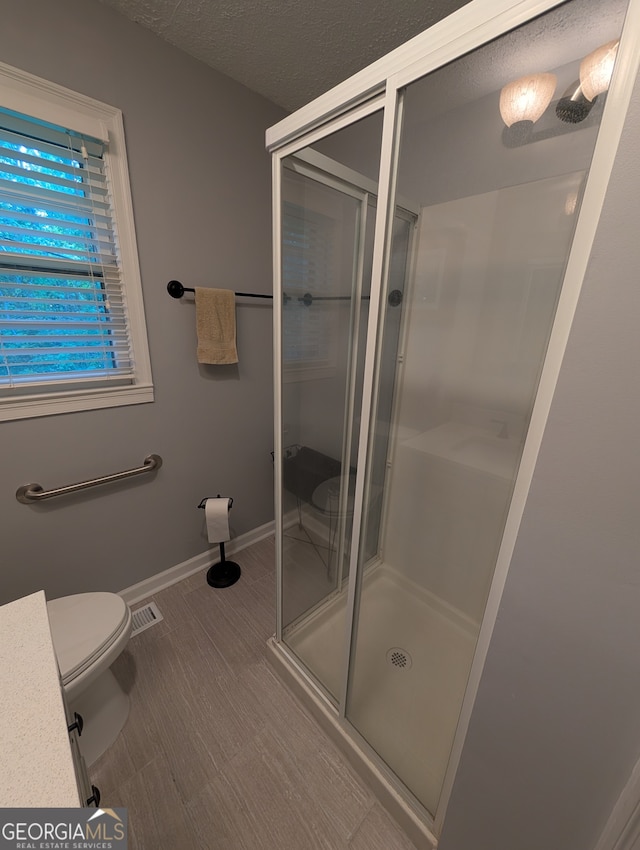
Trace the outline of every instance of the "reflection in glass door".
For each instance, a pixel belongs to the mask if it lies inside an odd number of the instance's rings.
[[[477,99],[469,98],[482,69],[497,68],[496,57],[525,55],[528,43],[548,42],[560,91],[579,76],[581,45],[567,45],[562,33],[570,16],[577,33],[587,4],[576,0],[407,86],[403,92],[402,131],[397,170],[397,191],[420,208],[398,371],[377,362],[375,406],[369,429],[369,463],[358,565],[358,589],[345,717],[431,814],[436,813],[509,507],[571,245],[584,182],[590,166],[606,92],[602,92],[587,121],[556,130],[506,129],[500,111],[500,87],[510,83],[509,77]],[[379,557],[372,562],[370,540],[379,537],[378,528],[371,528],[372,504],[381,482],[384,495]],[[378,352],[396,346],[395,316],[385,301]],[[621,26],[624,3],[609,7],[607,38],[615,38]]]
[[[343,688],[346,632],[347,591],[355,483],[377,196],[381,116],[377,113],[283,160],[282,183],[282,368],[283,478],[282,587],[283,639],[336,703]],[[386,292],[390,305],[389,331],[381,361],[389,384],[393,384],[408,262],[416,215],[399,202],[394,215],[392,250],[394,260]],[[382,461],[372,482],[375,493],[368,506],[367,561],[378,555],[388,431],[378,434],[375,453]],[[380,404],[388,421],[391,408],[391,395]]]
[[[339,692],[344,654],[344,623],[322,647],[310,637],[310,623],[322,617],[323,609],[341,593],[346,574],[352,518],[355,471],[353,416],[363,387],[356,376],[366,328],[381,131],[381,115],[373,114],[359,123],[283,160],[281,225],[282,231],[282,479],[283,483],[282,598],[283,639],[334,700]],[[359,156],[357,171],[350,167],[350,141],[354,133],[361,133],[369,140],[369,156]]]

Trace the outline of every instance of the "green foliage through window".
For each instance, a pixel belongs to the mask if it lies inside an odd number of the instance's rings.
[[[128,357],[126,335],[119,332],[118,318],[124,319],[121,298],[111,305],[108,295],[108,280],[118,276],[115,246],[102,154],[92,139],[90,154],[83,140],[72,139],[59,129],[60,142],[50,128],[44,140],[37,141],[25,117],[23,134],[15,131],[18,120],[13,115],[5,128],[0,120],[0,385],[89,376],[117,370],[120,353]]]

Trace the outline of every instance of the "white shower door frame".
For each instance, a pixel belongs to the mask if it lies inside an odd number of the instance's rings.
[[[387,276],[397,163],[398,134],[401,121],[403,87],[497,37],[562,4],[561,0],[475,0],[271,128],[266,135],[267,146],[273,154],[274,306],[281,300],[280,191],[281,159],[383,107],[384,117],[368,330],[354,506],[348,601],[348,623],[353,643],[353,627],[357,617],[358,549],[366,491],[365,473],[370,452],[369,418],[376,405],[376,370],[383,285]],[[434,819],[414,800],[405,795],[394,810],[399,817],[404,803],[407,829],[434,846],[443,823],[497,615],[529,489],[608,184],[640,62],[640,0],[629,0],[614,72],[588,176],[560,296],[488,598],[440,800]],[[384,775],[384,766],[344,716],[351,650],[348,646],[343,691],[337,718],[339,737],[347,731]],[[275,345],[275,457],[282,457],[281,401],[282,395],[280,353]],[[281,527],[282,475],[276,462],[276,526]],[[290,653],[285,653],[294,670],[314,688],[313,681]],[[274,309],[274,339],[281,339],[281,316]],[[276,640],[282,639],[282,613],[279,599]],[[402,786],[391,777],[390,799],[394,800]],[[281,551],[276,543],[278,583],[282,581]],[[428,829],[421,831],[418,819],[422,818]],[[324,706],[331,715],[333,706]]]

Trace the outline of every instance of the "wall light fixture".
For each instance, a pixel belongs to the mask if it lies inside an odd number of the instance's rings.
[[[522,77],[504,86],[500,95],[500,112],[504,122],[508,128],[525,121],[529,126],[536,122],[544,112],[551,101],[556,88],[557,80],[556,75],[549,73],[541,73]]]
[[[540,119],[550,103],[555,91],[557,79],[553,73],[543,73],[526,76],[505,85],[500,94],[500,112],[506,127],[503,131],[503,143],[510,148],[552,137],[571,130],[567,125],[582,123],[588,117],[599,95],[608,90],[620,40],[614,40],[600,46],[585,57],[580,64],[579,79],[570,85],[555,104],[555,115],[564,125],[550,126],[533,132],[533,124]]]
[[[601,46],[585,57],[581,62],[579,75],[581,88],[587,100],[592,101],[600,94],[608,90],[618,49],[619,40],[613,40]]]
[[[562,121],[568,123],[579,123],[585,120],[589,114],[595,102],[595,98],[592,100],[587,99],[579,82],[576,81],[570,85],[556,104],[555,112],[557,117]]]

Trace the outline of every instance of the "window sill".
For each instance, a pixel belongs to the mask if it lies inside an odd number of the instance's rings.
[[[60,392],[34,397],[5,398],[0,401],[0,421],[8,421],[82,411],[153,402],[154,393],[152,384],[103,389]]]

